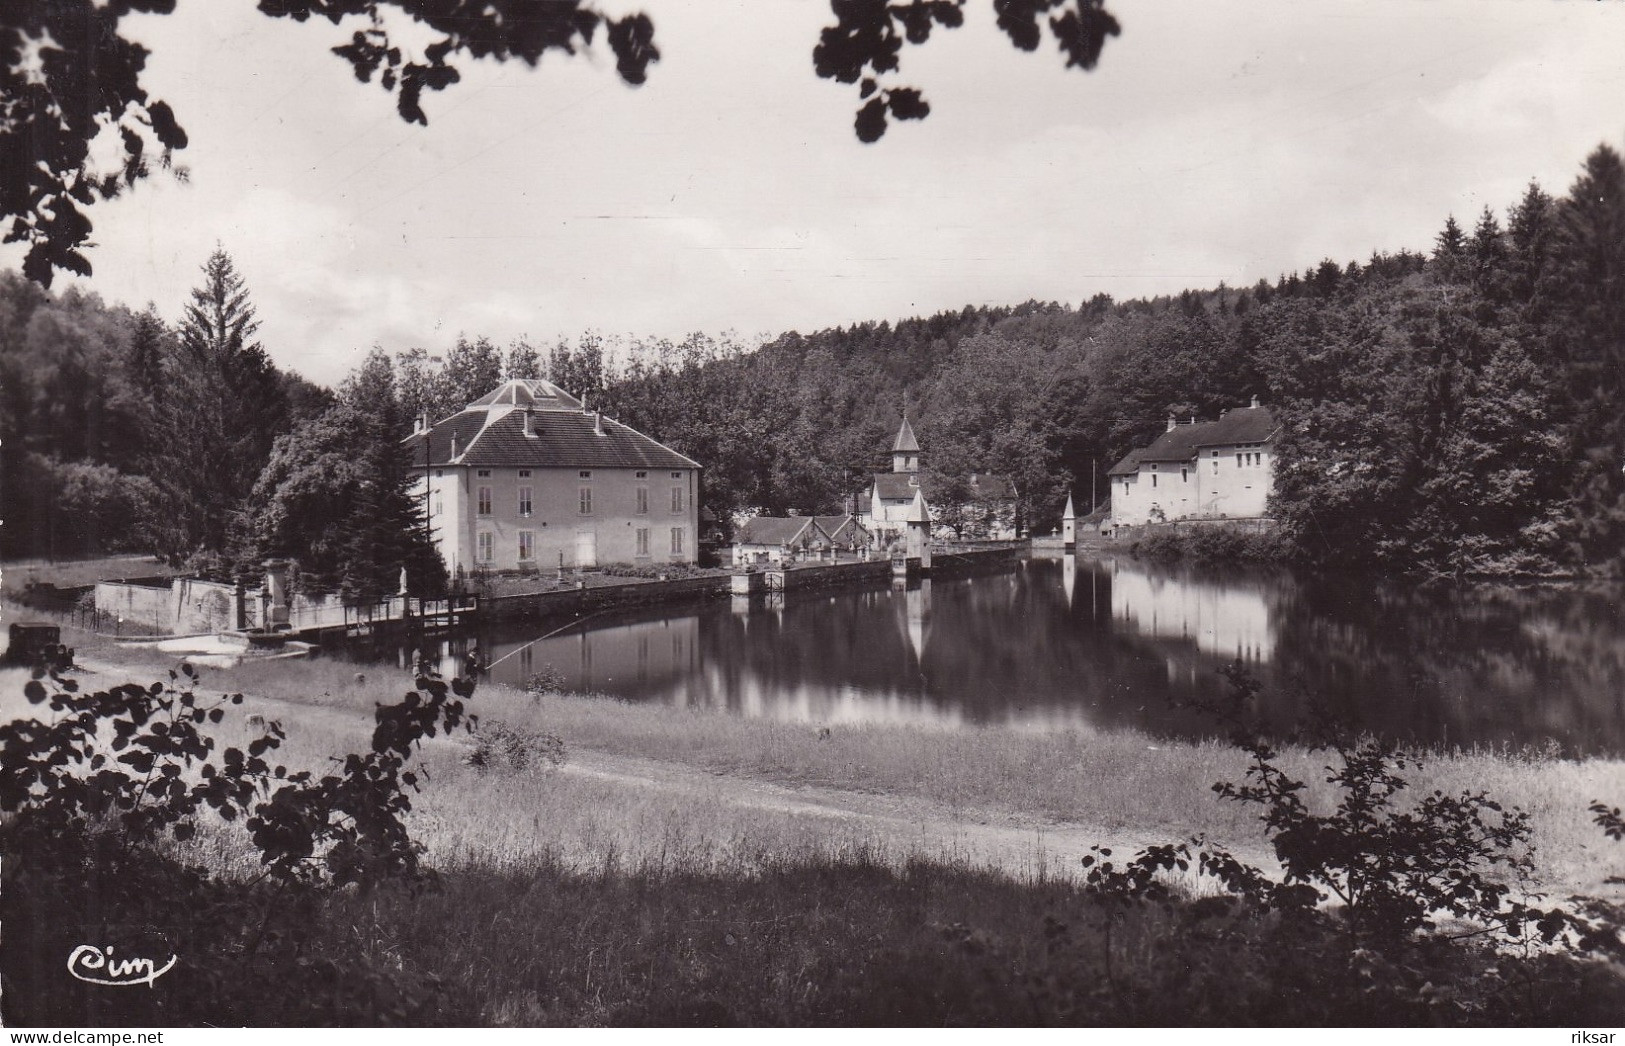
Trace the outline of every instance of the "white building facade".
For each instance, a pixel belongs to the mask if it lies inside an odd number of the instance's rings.
[[[433,427],[423,422],[405,441],[436,542],[450,573],[593,567],[609,563],[645,565],[695,563],[698,549],[700,464],[635,430],[584,408],[582,402],[549,382],[515,378]]]
[[[1274,447],[1278,429],[1270,409],[1255,402],[1250,407],[1228,410],[1218,420],[1180,422],[1170,417],[1167,430],[1148,447],[1132,451],[1109,472],[1111,487],[1111,526],[1120,527],[1186,520],[1257,519],[1265,516],[1273,485]]]

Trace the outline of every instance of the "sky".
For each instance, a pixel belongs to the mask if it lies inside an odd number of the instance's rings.
[[[645,338],[731,332],[743,339],[1034,299],[1075,304],[1103,291],[1120,299],[1268,279],[1332,258],[1364,260],[1374,250],[1427,249],[1448,214],[1469,228],[1486,205],[1503,215],[1532,179],[1561,195],[1599,142],[1625,148],[1625,3],[1549,0],[1109,1],[1122,26],[1093,72],[1067,71],[1048,37],[1038,53],[1018,53],[994,26],[990,0],[968,0],[964,27],[905,50],[898,82],[923,89],[933,112],[865,146],[851,132],[856,89],[814,76],[810,53],[830,9],[810,0],[606,1],[606,11],[646,10],[663,56],[638,89],[621,82],[606,44],[573,58],[550,53],[537,69],[461,60],[462,83],[425,97],[428,127],[404,124],[380,87],[360,84],[329,47],[347,41],[352,26],[265,18],[250,0],[181,0],[174,15],[129,17],[126,32],[150,47],[147,90],[172,105],[189,135],[186,184],[159,173],[122,199],[94,207],[93,277],[57,280],[176,321],[216,243],[231,253],[258,310],[261,342],[276,363],[327,385],[341,380],[373,346],[444,353],[461,335],[544,345],[588,331]],[[15,247],[0,250],[0,264],[19,265]]]

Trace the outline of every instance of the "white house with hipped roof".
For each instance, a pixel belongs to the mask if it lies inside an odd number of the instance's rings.
[[[402,443],[426,497],[430,527],[451,572],[591,567],[608,563],[657,565],[695,562],[698,545],[700,464],[624,424],[587,409],[584,402],[543,379],[511,379],[456,414],[431,426],[425,417]]]

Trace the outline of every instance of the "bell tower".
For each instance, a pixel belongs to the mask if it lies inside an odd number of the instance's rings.
[[[892,450],[894,473],[915,473],[919,472],[920,449],[909,422],[905,414]]]

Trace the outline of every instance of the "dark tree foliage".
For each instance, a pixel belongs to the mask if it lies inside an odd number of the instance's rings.
[[[86,208],[117,195],[149,176],[154,161],[171,170],[173,153],[189,142],[169,104],[150,98],[141,81],[150,50],[122,34],[121,22],[128,14],[172,14],[175,0],[54,0],[32,3],[16,0],[0,9],[0,220],[10,220],[4,241],[28,243],[24,273],[47,287],[58,269],[88,276],[92,267],[83,252],[93,232]],[[641,85],[660,56],[651,19],[640,12],[612,18],[583,0],[259,0],[262,14],[304,22],[316,17],[338,25],[363,21],[333,53],[350,63],[359,82],[375,82],[395,96],[397,112],[407,123],[427,124],[422,92],[443,90],[461,81],[457,59],[519,61],[535,68],[549,52],[570,56],[592,45],[600,29],[616,60],[616,72],[627,85]],[[896,71],[902,45],[925,43],[933,26],[958,27],[965,0],[831,0],[837,24],[824,30],[813,52],[816,75],[862,85],[856,132],[867,143],[884,135],[887,119],[922,119],[930,108],[918,89],[880,86],[879,78]],[[1107,38],[1121,29],[1101,0],[993,0],[1000,29],[1023,51],[1038,48],[1043,18],[1070,68],[1093,69]],[[92,160],[93,145],[116,133],[117,169],[99,170]],[[402,42],[427,37],[419,51]]]
[[[149,174],[153,155],[167,168],[173,151],[186,147],[187,139],[168,104],[148,97],[140,82],[149,50],[119,34],[120,19],[133,12],[170,13],[175,0],[119,0],[110,4],[84,0],[53,0],[43,3],[12,2],[0,10],[0,148],[0,219],[10,219],[4,242],[28,243],[23,273],[48,287],[57,268],[88,276],[91,266],[79,250],[88,243],[92,227],[82,208],[113,197]],[[101,172],[92,165],[91,146],[103,134],[104,125],[118,135],[121,153],[120,168]]]
[[[367,603],[398,592],[403,569],[409,595],[437,596],[445,592],[445,565],[429,539],[423,502],[414,492],[414,481],[399,439],[411,427],[396,392],[390,358],[376,349],[343,387],[338,403],[279,438],[252,492],[235,541],[244,574],[268,558],[289,558],[296,564],[300,588],[315,594],[338,593],[349,603]]]
[[[254,336],[259,325],[245,284],[225,250],[217,249],[203,267],[203,283],[194,290],[181,325],[158,415],[156,447],[145,469],[163,490],[162,514],[154,523],[159,532],[159,551],[175,561],[197,554],[223,554],[236,516],[270,455],[274,439],[289,428],[291,416],[284,380]]]

